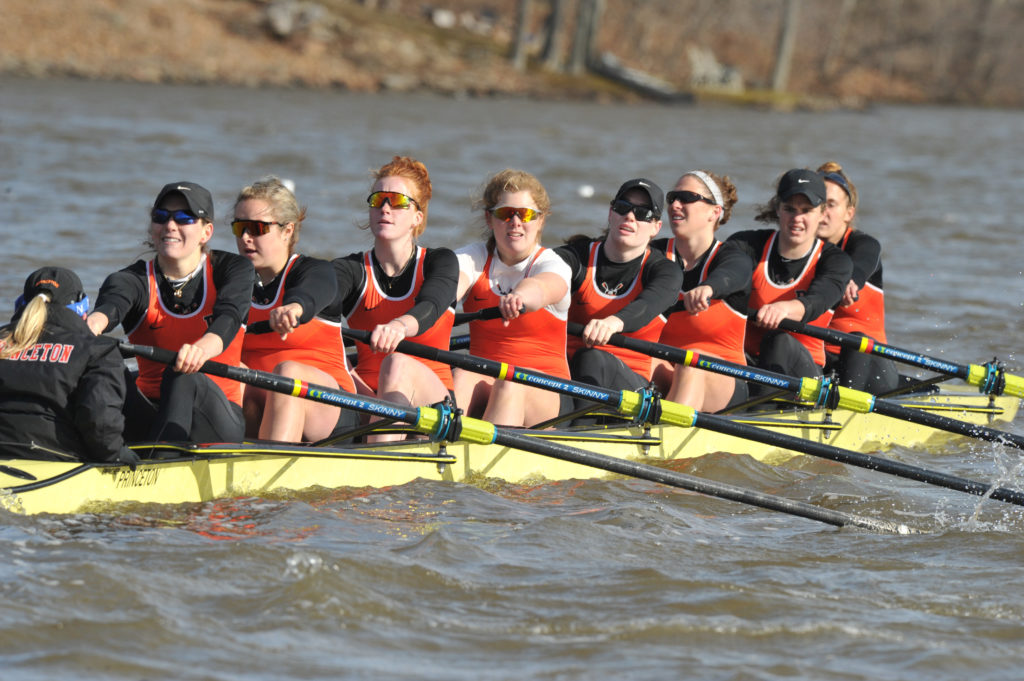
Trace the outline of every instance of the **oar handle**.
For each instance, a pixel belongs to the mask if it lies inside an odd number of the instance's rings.
[[[495,307],[484,308],[476,311],[456,313],[454,317],[454,326],[462,325],[474,321],[481,321],[497,319],[501,317],[500,307],[494,306]]]

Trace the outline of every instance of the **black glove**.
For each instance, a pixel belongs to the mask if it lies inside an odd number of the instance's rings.
[[[129,466],[131,470],[135,471],[135,467],[140,461],[139,456],[132,450],[126,446],[122,446],[120,450],[112,456],[108,457],[107,462],[124,464]]]

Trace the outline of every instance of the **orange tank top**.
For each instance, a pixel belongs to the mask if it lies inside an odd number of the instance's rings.
[[[858,293],[858,299],[851,305],[837,307],[829,328],[846,333],[862,333],[879,343],[886,343],[884,293],[882,289],[867,281]],[[848,229],[839,245],[844,251],[853,229]],[[826,351],[837,355],[842,348],[835,345],[826,345]]]
[[[311,320],[299,326],[282,341],[279,334],[272,332],[246,335],[243,342],[242,361],[250,368],[270,372],[279,364],[287,360],[294,361],[316,368],[332,376],[343,391],[355,392],[355,386],[349,371],[340,330],[340,324],[315,316]],[[280,306],[286,289],[289,273],[299,256],[293,254],[286,265],[280,284],[273,300],[264,306],[253,301],[249,315],[249,323],[268,321],[272,309]]]
[[[424,280],[423,268],[426,251],[425,247],[417,247],[415,255],[415,272],[413,286],[405,295],[398,297],[389,297],[381,289],[374,275],[371,251],[364,252],[365,281],[360,297],[347,321],[350,328],[371,331],[378,325],[400,316],[412,308]],[[431,327],[408,340],[446,351],[449,347],[455,312],[449,307]],[[374,390],[378,389],[380,366],[386,354],[372,352],[368,345],[356,341],[357,355],[356,373]],[[450,366],[431,360],[416,358],[420,362],[429,367],[438,377],[448,390],[454,390],[454,385]]]
[[[566,379],[570,378],[566,354],[567,321],[561,319],[545,308],[519,315],[506,328],[501,318],[490,320],[478,320],[470,322],[470,354],[516,366],[520,366]],[[499,305],[500,297],[492,288],[490,282],[490,270],[495,254],[489,253],[481,274],[467,292],[462,308],[467,313]],[[528,278],[531,266],[545,249],[541,247],[533,257],[524,274]]]
[[[660,342],[675,347],[717,357],[732,362],[745,365],[744,343],[748,316],[735,310],[722,299],[712,299],[708,309],[694,316],[683,309],[673,312],[668,318],[660,337]],[[711,265],[722,243],[716,240],[700,274],[700,282],[706,280]],[[675,261],[674,238],[669,238],[666,247],[666,258]],[[680,292],[678,300],[682,300],[684,292]]]
[[[631,303],[643,289],[641,281],[644,267],[650,254],[650,249],[646,252],[637,275],[626,291],[620,294],[610,295],[602,292],[596,283],[598,254],[603,242],[595,241],[590,246],[585,279],[578,290],[573,294],[567,320],[585,325],[593,319],[611,316]],[[600,348],[617,357],[639,376],[650,379],[652,368],[652,358],[648,355],[620,347],[608,345]],[[664,317],[659,314],[641,328],[621,335],[649,342],[657,342],[666,321]],[[567,354],[570,358],[580,349],[584,347],[582,339],[574,335],[567,338]]]
[[[806,290],[815,277],[816,267],[821,255],[824,243],[821,239],[817,239],[802,273],[791,282],[784,284],[777,284],[771,281],[768,274],[769,255],[778,236],[776,231],[769,239],[753,272],[749,309],[756,310],[772,302],[797,299],[799,293]],[[810,352],[813,360],[819,367],[823,367],[825,362],[824,342],[802,334],[792,334]],[[756,356],[765,330],[752,322],[748,324],[746,335],[746,350],[749,355]],[[808,324],[827,329],[834,312],[830,309]]]
[[[203,273],[204,278],[203,299],[198,309],[188,314],[177,314],[167,309],[160,298],[154,261],[147,262],[148,309],[146,315],[135,328],[127,334],[130,341],[136,344],[151,345],[177,351],[183,344],[194,342],[207,332],[217,294],[213,281],[212,264],[207,256]],[[136,383],[141,393],[152,400],[159,400],[161,379],[166,365],[139,357],[138,361],[139,371]],[[240,362],[244,334],[241,328],[232,341],[214,360],[236,367]],[[241,404],[242,388],[239,382],[215,376],[210,376],[232,403]]]

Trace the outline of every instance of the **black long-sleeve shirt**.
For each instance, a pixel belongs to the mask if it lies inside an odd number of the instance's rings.
[[[427,248],[424,257],[423,268],[424,282],[414,299],[413,307],[404,313],[416,318],[420,333],[432,327],[447,308],[451,307],[456,297],[459,273],[458,259],[452,250],[445,248]],[[367,280],[363,253],[353,253],[332,261],[337,279],[339,296],[342,300],[341,310],[346,318],[352,313]],[[413,288],[415,276],[415,268],[412,263],[393,278],[386,275],[371,250],[371,261],[375,277],[389,296],[398,297],[405,295]]]
[[[813,280],[799,300],[805,305],[805,312],[801,321],[806,322],[816,319],[840,302],[846,285],[853,273],[853,261],[840,249],[831,243],[824,243]],[[783,258],[778,254],[777,243],[768,256],[768,277],[775,283],[786,284],[800,275],[813,249],[804,257],[791,260]],[[727,241],[735,243],[750,259],[755,268],[759,262],[765,246],[777,229],[761,229],[737,232],[729,236]]]
[[[724,300],[732,309],[745,314],[751,288],[752,265],[748,256],[737,244],[726,241],[720,247],[708,270],[706,279],[701,280],[701,274],[712,251],[714,244],[698,257],[689,270],[684,269],[684,264],[681,258],[676,257],[676,262],[683,273],[682,292],[689,291],[702,284],[711,287],[713,292],[711,298]],[[665,238],[652,241],[652,247],[665,254],[670,239]]]
[[[225,348],[231,343],[240,328],[247,320],[253,290],[255,274],[252,263],[241,255],[212,249],[208,254],[213,270],[213,281],[217,294],[208,330],[221,338]],[[106,332],[120,324],[126,332],[134,329],[147,313],[149,303],[146,261],[140,259],[128,267],[113,273],[106,278],[100,289],[94,311],[105,314],[109,320]],[[194,277],[181,288],[179,297],[161,272],[157,263],[157,279],[160,297],[166,307],[175,313],[186,314],[193,312],[202,304],[205,278],[200,275]]]
[[[627,291],[639,274],[642,289],[635,299],[614,314],[623,322],[623,332],[628,333],[640,329],[668,308],[676,301],[682,282],[682,275],[678,267],[664,257],[664,251],[652,250],[641,273],[641,267],[645,261],[643,255],[623,263],[614,262],[607,258],[603,247],[598,250],[596,265],[596,280],[609,292],[619,290]],[[570,266],[572,273],[570,291],[576,293],[586,280],[590,247],[594,240],[588,239],[575,239],[553,250]]]
[[[333,322],[340,322],[342,315],[337,276],[331,262],[300,254],[290,268],[287,278],[287,284],[279,305],[286,305],[294,303],[301,305],[303,312],[300,318],[300,323],[305,323],[318,316]],[[261,305],[266,305],[273,301],[281,285],[284,269],[274,279],[264,285],[257,276],[252,291],[252,302]]]
[[[852,259],[854,267],[852,278],[860,289],[868,282],[880,289],[883,289],[882,273],[881,246],[877,239],[858,230],[853,230],[846,240],[845,244],[841,244],[841,248]]]

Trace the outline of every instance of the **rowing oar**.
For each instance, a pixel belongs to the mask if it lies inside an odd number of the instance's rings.
[[[478,373],[558,392],[609,406],[628,417],[686,427],[698,427],[790,450],[979,496],[987,496],[1005,502],[1024,506],[1024,492],[1003,488],[887,459],[810,441],[731,420],[717,415],[697,411],[688,406],[660,399],[655,406],[651,394],[625,390],[614,391],[475,356],[442,350],[409,341],[401,341],[395,349],[399,352],[437,361]],[[368,339],[368,332],[344,328],[344,334],[362,342],[364,337]]]
[[[609,340],[608,344],[633,350],[677,364],[695,367],[795,393],[802,401],[832,408],[842,408],[861,413],[876,413],[956,434],[1024,449],[1024,437],[978,424],[973,424],[905,406],[866,392],[836,385],[833,381],[823,378],[793,377],[745,365],[741,365],[663,344],[641,340],[615,333]],[[583,330],[583,325],[569,322],[569,332],[578,334]]]
[[[847,348],[888,358],[903,363],[961,379],[971,385],[979,387],[981,393],[999,395],[1004,393],[1018,397],[1024,397],[1024,377],[1004,373],[1002,366],[995,362],[983,365],[973,364],[965,365],[931,357],[910,351],[878,343],[867,337],[819,327],[792,320],[783,320],[779,326],[788,331],[799,333]]]
[[[461,416],[445,405],[437,407],[411,407],[313,384],[262,371],[223,364],[212,360],[204,363],[201,372],[242,382],[260,388],[410,424],[418,432],[429,435],[436,440],[460,440],[477,444],[498,444],[631,477],[643,479],[711,496],[790,514],[840,527],[851,526],[882,532],[905,534],[912,532],[906,525],[849,514],[730,485],[697,478],[666,469],[586,451],[506,428],[501,428],[482,420]],[[121,354],[138,356],[168,364],[175,362],[176,353],[157,347],[120,343]]]

